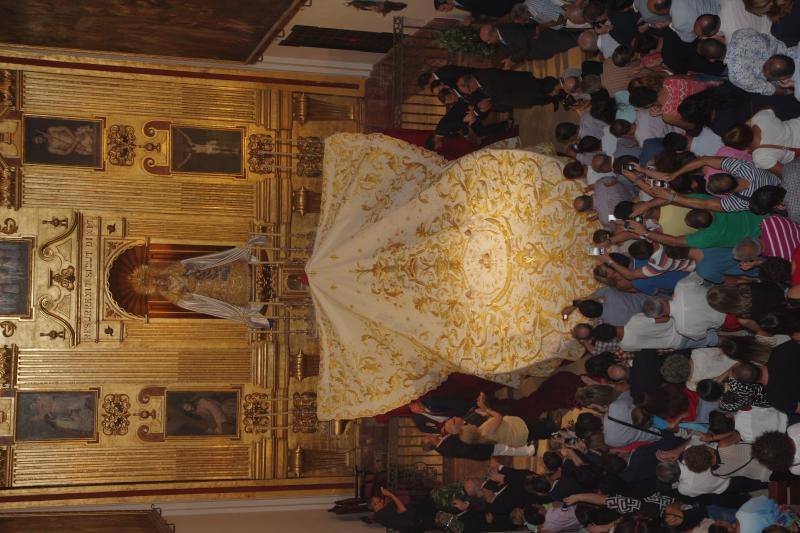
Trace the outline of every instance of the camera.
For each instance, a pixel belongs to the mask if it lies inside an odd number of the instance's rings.
[[[635,172],[636,170],[634,163],[626,163],[623,168],[628,171],[631,172]]]
[[[609,222],[613,222],[618,220],[613,214],[609,214],[608,216],[608,220]]]
[[[601,255],[605,254],[606,250],[604,248],[598,247],[591,247],[588,252],[590,256],[601,256]]]
[[[651,180],[651,184],[653,187],[662,188],[668,188],[669,186],[667,181],[663,180]]]
[[[644,218],[642,215],[638,215],[634,217],[631,218],[636,222],[641,224],[644,222]]]

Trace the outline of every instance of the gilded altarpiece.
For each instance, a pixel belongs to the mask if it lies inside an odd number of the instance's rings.
[[[157,493],[167,498],[183,495],[296,491],[352,492],[358,425],[344,421],[322,423],[316,419],[316,377],[319,361],[303,265],[313,242],[324,138],[335,131],[359,131],[362,120],[361,87],[294,81],[265,83],[182,76],[125,74],[0,64],[0,129],[0,259],[2,355],[0,365],[0,503],[19,506],[59,501],[64,493],[95,501]],[[240,245],[254,235],[266,236],[252,274],[252,301],[262,302],[275,327],[260,330],[187,312],[175,314],[128,292],[124,283],[131,268],[152,261],[183,258]]]

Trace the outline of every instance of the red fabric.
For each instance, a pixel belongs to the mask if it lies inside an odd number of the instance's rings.
[[[686,388],[682,388],[681,391],[685,395],[686,395],[689,401],[689,405],[686,416],[679,421],[683,422],[694,421],[697,417],[697,411],[700,399],[697,393]]]
[[[792,276],[792,286],[800,284],[800,247],[793,252],[792,261],[794,269]]]
[[[725,319],[722,326],[722,329],[728,331],[733,331],[737,330],[742,329],[742,327],[738,319],[735,315],[730,314],[726,314]]]
[[[646,441],[638,441],[630,444],[624,447],[613,448],[617,450],[625,452],[629,452],[631,453],[640,447],[648,444],[652,444],[652,442]]]
[[[454,160],[473,152],[480,148],[465,138],[460,136],[449,136],[442,139],[442,148],[439,154],[446,159],[450,160]],[[427,140],[431,135],[435,135],[433,130],[420,130],[401,128],[392,128],[381,132],[385,135],[402,140],[410,144],[424,148]]]
[[[503,385],[472,375],[457,373],[453,373],[438,387],[432,391],[422,396],[421,399],[431,396],[456,396],[468,398],[477,398],[480,392],[484,392],[490,397],[497,390],[503,387]],[[412,414],[407,404],[380,415],[374,417],[377,422],[383,424],[387,423],[391,417],[408,416]]]

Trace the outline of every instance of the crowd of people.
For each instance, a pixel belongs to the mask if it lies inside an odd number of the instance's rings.
[[[573,200],[576,216],[597,227],[585,251],[597,260],[592,274],[601,287],[590,294],[580,288],[563,310],[564,321],[579,316],[570,341],[584,353],[578,366],[555,374],[529,398],[497,400],[488,383],[446,395],[431,394],[407,406],[421,430],[431,435],[422,446],[446,456],[486,461],[486,475],[435,488],[425,500],[407,502],[384,488],[372,499],[374,521],[401,531],[504,531],[517,529],[555,533],[573,531],[632,533],[680,531],[749,533],[799,531],[798,510],[777,504],[763,493],[770,481],[790,481],[800,474],[800,262],[800,47],[800,2],[777,0],[530,0],[520,3],[499,0],[434,0],[439,11],[466,10],[471,23],[481,22],[480,37],[506,54],[500,69],[473,69],[452,65],[420,74],[419,83],[451,107],[427,145],[435,150],[468,128],[480,138],[508,129],[508,122],[484,123],[497,112],[535,105],[564,105],[575,111],[575,121],[559,123],[555,131],[565,179],[582,183],[584,193]],[[577,45],[591,58],[556,80],[512,69],[521,60],[546,58]],[[511,468],[507,456],[538,454],[545,468],[537,472]]]

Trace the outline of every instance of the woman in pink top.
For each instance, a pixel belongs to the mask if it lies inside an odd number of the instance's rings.
[[[665,79],[663,85],[658,94],[658,105],[651,107],[651,113],[656,115],[660,114],[665,123],[686,129],[688,131],[694,129],[694,125],[688,123],[683,119],[677,109],[685,99],[708,88],[722,84],[718,81],[710,81],[704,82],[695,80],[685,76],[670,76]]]

